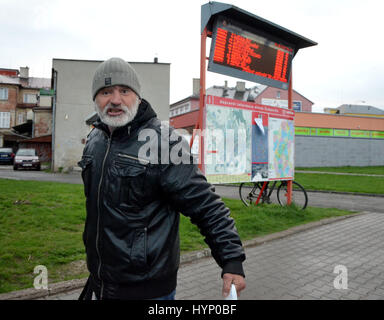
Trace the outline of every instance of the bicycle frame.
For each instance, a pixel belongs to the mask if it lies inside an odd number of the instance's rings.
[[[269,182],[264,182],[263,186],[260,192],[258,197],[255,202],[256,205],[258,205],[261,197],[264,191],[264,190],[266,187],[268,183]]]
[[[264,193],[264,191],[267,187],[268,189],[269,181],[265,181],[263,184],[263,187],[262,187],[258,197],[255,202],[255,205],[259,204],[260,200]],[[267,193],[267,197],[269,200],[275,188],[278,181],[274,181],[272,186],[269,190],[268,195]],[[284,181],[281,182],[284,183]]]
[[[267,187],[269,183],[270,182],[266,181],[263,183],[263,187],[262,187],[258,197],[255,202],[256,205],[258,205],[261,197],[263,196],[265,188],[267,188]],[[275,181],[271,189],[270,190],[269,194],[266,196],[269,198],[275,186],[276,182]]]

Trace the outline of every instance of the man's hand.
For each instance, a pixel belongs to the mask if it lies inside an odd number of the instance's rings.
[[[236,287],[237,295],[240,296],[240,291],[242,291],[246,286],[244,277],[240,275],[228,273],[225,273],[222,278],[223,280],[223,288],[222,293],[224,298],[227,297],[230,291],[231,286],[232,282]]]

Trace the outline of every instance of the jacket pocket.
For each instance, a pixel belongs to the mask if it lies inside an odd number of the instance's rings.
[[[93,162],[93,156],[88,155],[84,155],[81,160],[77,163],[82,170],[81,174],[84,186],[84,192],[86,197],[88,197],[90,188],[92,181],[92,174],[91,170]]]
[[[139,273],[143,273],[147,272],[148,268],[147,259],[147,228],[140,228],[135,230],[134,238],[131,249],[131,267]]]
[[[115,160],[111,169],[112,178],[113,180],[111,184],[110,195],[112,204],[118,206],[124,211],[138,211],[143,204],[143,200],[145,177],[147,166],[142,164],[138,161],[131,159],[118,157]]]

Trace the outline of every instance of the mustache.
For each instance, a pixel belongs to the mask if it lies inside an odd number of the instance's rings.
[[[109,104],[104,108],[103,113],[105,114],[110,110],[117,110],[127,112],[129,111],[128,107],[124,105],[115,105]]]

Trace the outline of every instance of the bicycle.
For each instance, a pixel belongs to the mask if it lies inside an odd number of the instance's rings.
[[[239,187],[239,192],[240,198],[245,205],[249,206],[252,204],[265,203],[269,204],[272,203],[271,196],[276,187],[276,186],[279,181],[275,181],[272,183],[272,187],[269,187],[270,182],[249,182],[241,183]],[[303,210],[305,209],[308,203],[308,197],[307,193],[302,185],[295,181],[292,181],[292,201],[290,201]],[[277,188],[277,199],[280,205],[282,206],[287,204],[288,181],[280,181],[280,184]]]

